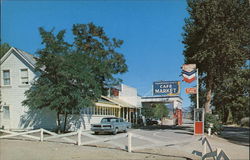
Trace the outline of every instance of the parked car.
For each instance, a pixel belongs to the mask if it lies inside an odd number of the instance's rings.
[[[158,125],[162,122],[160,120],[152,119],[148,118],[147,120],[146,118],[146,125]]]
[[[106,118],[103,118],[100,123],[96,124],[92,124],[91,127],[91,131],[92,131],[96,134],[98,134],[102,132],[106,132],[114,134],[114,135],[118,133],[119,132],[127,132],[127,129],[132,127],[130,122],[126,122],[123,118],[109,117]]]

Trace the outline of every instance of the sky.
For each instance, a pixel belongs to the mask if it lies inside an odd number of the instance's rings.
[[[181,72],[181,67],[184,62],[184,58],[183,54],[184,46],[182,43],[183,38],[182,36],[184,23],[184,19],[189,16],[186,10],[187,5],[185,0],[91,0],[38,0],[3,0],[1,6],[1,40],[17,48],[33,54],[39,49],[43,48],[38,30],[39,27],[43,27],[47,30],[55,29],[55,33],[66,28],[66,41],[72,42],[73,39],[71,30],[73,24],[84,24],[92,22],[96,25],[103,27],[108,36],[123,40],[124,44],[117,50],[125,56],[128,67],[128,72],[119,76],[123,81],[124,84],[134,87],[138,89],[138,94],[142,96],[148,96],[152,95],[152,86],[153,82],[162,80],[166,81],[182,81]],[[190,101],[184,90],[192,85],[181,82],[181,91],[180,95],[183,99],[183,107],[186,108],[190,105]]]

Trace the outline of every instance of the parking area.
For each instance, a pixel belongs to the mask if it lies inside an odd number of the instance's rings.
[[[107,159],[172,159],[192,159],[196,157],[191,154],[181,150],[167,146],[172,146],[172,143],[175,143],[171,137],[174,133],[174,131],[168,131],[165,129],[156,130],[144,129],[131,129],[127,132],[132,133],[132,148],[143,146],[143,148],[135,150],[131,153],[129,153],[114,145],[113,146],[113,142],[126,146],[128,142],[126,137],[127,133],[120,133],[116,135],[104,134],[94,135],[93,132],[88,132],[86,133],[98,139],[108,139],[114,137],[122,137],[114,140],[107,140],[100,142],[93,143],[86,146],[78,146],[71,143],[64,142],[60,139],[54,139],[49,142],[47,141],[41,142],[33,140],[23,137],[16,137],[5,139],[0,139],[0,146],[1,154],[0,159],[8,160],[17,159],[25,159],[29,160],[44,159]],[[81,138],[82,143],[93,140],[93,137],[83,136]],[[154,147],[149,146],[152,144],[152,140],[156,142],[161,141],[165,143]],[[67,137],[73,140],[77,140],[77,136],[71,136]],[[184,139],[187,139],[188,134],[181,134]],[[140,139],[134,135],[140,136],[145,138],[144,139]],[[39,134],[37,132],[34,136]],[[43,136],[47,137],[48,135]]]
[[[89,131],[84,133],[81,139],[81,143],[94,142],[83,146],[78,146],[71,143],[63,142],[62,139],[55,139],[48,141],[41,142],[22,137],[17,137],[0,140],[1,154],[0,159],[8,160],[17,159],[25,159],[29,160],[44,159],[114,159],[196,159],[200,158],[192,154],[193,150],[202,151],[202,146],[199,140],[202,136],[194,136],[193,134],[191,125],[185,125],[181,127],[159,126],[146,127],[139,129],[129,129],[128,131],[132,136],[132,153],[129,153],[115,144],[126,147],[128,143],[127,133],[120,133],[116,135],[104,134],[94,135],[94,133]],[[222,148],[231,159],[246,159],[249,155],[249,146],[239,145],[218,137],[214,136],[208,138],[213,148]],[[77,135],[67,137],[73,140],[77,140]],[[48,135],[44,135],[46,138]]]

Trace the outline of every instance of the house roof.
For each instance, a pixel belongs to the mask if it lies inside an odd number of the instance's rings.
[[[1,64],[11,55],[12,52],[13,54],[13,51],[16,53],[24,60],[34,68],[35,68],[35,65],[36,61],[33,55],[30,54],[26,52],[21,50],[14,47],[11,47],[7,53],[2,57],[0,63],[1,61],[0,65]]]
[[[30,54],[26,52],[16,48],[15,49],[24,56],[26,60],[30,62],[31,64],[35,65],[36,61],[33,55]]]

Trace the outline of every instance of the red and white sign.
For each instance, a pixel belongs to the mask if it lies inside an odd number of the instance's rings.
[[[196,64],[185,64],[182,66],[182,70],[183,70],[187,72],[191,72],[196,69]]]
[[[187,95],[188,94],[196,94],[197,93],[197,89],[195,88],[187,88],[185,90]]]
[[[190,83],[193,82],[196,78],[195,79],[195,74],[196,64],[184,64],[182,67],[183,72],[182,70],[183,75],[182,73],[183,77],[183,81],[188,82],[186,83]]]
[[[190,83],[194,81],[195,79],[196,81],[196,77],[194,77],[190,79],[184,77],[183,80],[184,81],[188,83]]]

